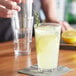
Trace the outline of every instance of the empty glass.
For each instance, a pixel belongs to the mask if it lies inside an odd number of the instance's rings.
[[[21,4],[19,4],[21,8],[21,11],[17,12],[16,10],[15,13],[15,14],[12,19],[12,26],[14,34],[14,51],[15,55],[27,55],[31,53],[31,49],[30,44],[32,40],[32,32],[33,22],[33,18],[30,14],[30,16],[27,14],[29,14],[28,10],[29,12],[27,1],[24,0]],[[31,11],[31,13],[32,13],[32,12]]]

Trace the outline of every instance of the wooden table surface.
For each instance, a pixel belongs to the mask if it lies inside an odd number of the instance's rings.
[[[32,46],[32,51],[31,55],[21,56],[15,56],[14,53],[13,46],[13,42],[9,41],[11,42],[0,43],[0,76],[29,76],[27,75],[21,74],[17,72],[20,68],[21,69],[28,67],[37,63],[36,59],[36,55],[35,50],[36,52],[35,47],[35,43],[33,39]],[[76,76],[76,50],[65,50],[67,49],[63,50],[65,49],[60,49],[59,58],[59,65],[61,65],[74,69],[74,70],[63,75],[61,76]]]

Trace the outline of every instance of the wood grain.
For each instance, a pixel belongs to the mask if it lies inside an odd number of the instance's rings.
[[[21,69],[28,67],[37,63],[36,58],[35,45],[34,38],[33,41],[31,45],[32,51],[31,55],[21,56],[15,56],[14,53],[13,47],[13,43],[11,40],[10,42],[0,43],[0,76],[29,76],[27,75],[17,73],[18,70]],[[67,49],[69,50],[60,49],[59,58],[59,65],[67,66],[68,67],[74,69],[74,71],[72,71],[61,76],[76,76],[76,50],[71,50]]]

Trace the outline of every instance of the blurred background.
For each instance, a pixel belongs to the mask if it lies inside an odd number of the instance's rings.
[[[58,19],[62,21],[66,21],[72,26],[76,28],[76,0],[57,0],[56,4],[57,6],[56,5],[57,9],[57,13]],[[41,8],[40,14],[41,20],[44,21],[45,20],[45,16],[43,10]]]

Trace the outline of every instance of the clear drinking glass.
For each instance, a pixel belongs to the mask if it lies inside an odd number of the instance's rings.
[[[47,70],[45,71],[49,70],[53,70],[57,68],[58,64],[59,49],[60,38],[61,26],[60,24],[52,23],[42,23],[40,24],[38,25],[40,26],[35,25],[34,27],[35,31],[35,35],[36,45],[37,59],[38,65],[38,69],[43,71],[44,69],[44,71]]]
[[[23,2],[19,4],[21,8],[21,11],[17,12],[18,11],[14,11],[15,13],[15,14],[12,19],[12,26],[14,34],[14,51],[15,55],[26,55],[31,53],[31,49],[30,44],[32,40],[32,34],[33,20],[33,16],[31,14],[33,13],[28,11],[30,11],[30,8],[28,8],[29,4],[27,4],[29,0],[23,0]]]

